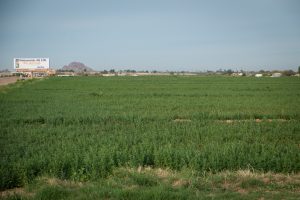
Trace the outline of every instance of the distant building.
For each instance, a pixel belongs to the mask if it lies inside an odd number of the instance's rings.
[[[0,77],[6,77],[13,76],[13,73],[7,70],[2,70],[4,71],[0,71]]]
[[[255,77],[263,77],[263,74],[255,74]]]
[[[62,71],[58,72],[57,73],[56,75],[60,77],[66,77],[75,76],[75,73],[73,72],[68,71],[70,72],[65,71],[67,72],[60,72]]]
[[[113,73],[109,73],[107,74],[102,74],[102,76],[108,77],[115,76],[117,75]]]
[[[282,75],[282,73],[273,73],[271,77],[281,77]]]

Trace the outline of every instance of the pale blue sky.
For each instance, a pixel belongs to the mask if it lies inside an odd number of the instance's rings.
[[[250,70],[267,69],[292,69],[296,70],[300,63],[300,0],[180,0],[106,0],[0,0],[0,69],[13,68],[13,57],[50,57],[51,66],[59,68],[72,61],[80,61],[93,68],[100,70],[113,68],[117,69],[160,70],[191,70],[195,71],[225,68]]]

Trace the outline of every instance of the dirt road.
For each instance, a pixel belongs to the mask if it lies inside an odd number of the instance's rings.
[[[0,86],[7,85],[8,84],[15,83],[18,79],[20,77],[0,77]]]

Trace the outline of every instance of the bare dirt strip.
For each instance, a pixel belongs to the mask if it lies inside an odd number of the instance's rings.
[[[8,84],[15,83],[18,79],[20,77],[0,77],[0,86],[7,85]]]

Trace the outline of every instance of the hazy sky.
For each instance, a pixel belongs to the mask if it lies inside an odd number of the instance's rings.
[[[49,57],[52,67],[59,68],[72,61],[80,61],[93,68],[100,70],[113,68],[118,69],[137,69],[144,70],[148,69],[169,70],[212,70],[222,68],[253,70],[262,69],[292,69],[296,70],[300,63],[300,0],[180,0],[106,0],[0,0],[0,69],[13,68],[13,57]]]

